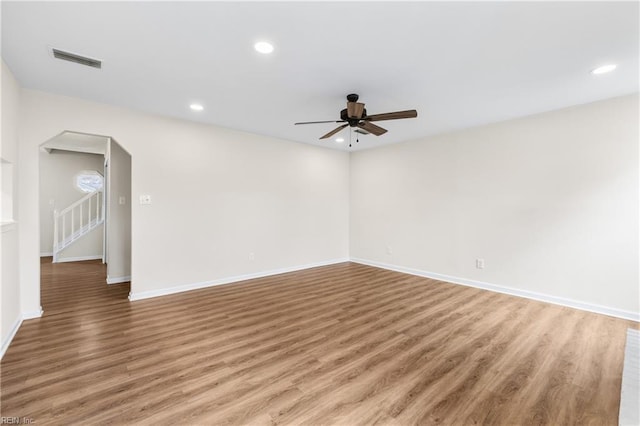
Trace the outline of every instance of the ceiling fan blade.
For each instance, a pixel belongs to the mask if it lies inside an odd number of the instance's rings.
[[[328,138],[337,133],[341,130],[348,126],[348,124],[345,124],[338,127],[330,132],[319,138],[320,139],[324,139]]]
[[[352,102],[348,102],[347,105],[347,116],[350,118],[362,118],[363,113],[365,104],[364,103]]]
[[[387,130],[378,126],[367,121],[362,121],[357,124],[357,128],[358,127],[365,130],[370,133],[376,135],[374,136],[379,136],[387,132]]]
[[[364,118],[365,120],[370,121],[374,121],[393,120],[398,119],[413,118],[417,117],[417,110],[407,110],[405,111],[401,111],[386,113],[370,115]]]
[[[295,125],[311,124],[330,123],[342,123],[346,121],[342,120],[329,120],[327,121],[319,121],[301,122],[297,122],[293,124]]]

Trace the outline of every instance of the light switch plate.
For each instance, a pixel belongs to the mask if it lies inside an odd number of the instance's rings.
[[[145,194],[147,195],[140,195],[139,200],[140,198],[140,204],[151,204],[151,195]]]

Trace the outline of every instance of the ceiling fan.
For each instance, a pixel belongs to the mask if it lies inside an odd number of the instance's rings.
[[[332,136],[348,126],[353,127],[357,127],[356,132],[361,133],[368,133],[379,136],[387,132],[387,130],[371,122],[378,121],[411,118],[417,117],[417,110],[409,110],[386,113],[367,115],[367,111],[364,103],[357,102],[359,98],[359,94],[349,94],[347,97],[347,108],[340,111],[340,120],[319,121],[305,122],[298,122],[294,125],[308,124],[331,123],[345,123],[319,138],[320,139],[325,139]]]

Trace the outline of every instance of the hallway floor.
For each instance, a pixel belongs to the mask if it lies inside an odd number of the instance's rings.
[[[46,316],[64,313],[72,313],[86,319],[93,312],[100,311],[107,306],[127,300],[130,287],[129,283],[106,285],[106,265],[99,260],[94,260],[79,262],[69,262],[53,264],[51,257],[42,257],[41,262],[41,304]]]

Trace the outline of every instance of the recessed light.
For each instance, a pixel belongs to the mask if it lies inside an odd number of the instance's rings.
[[[616,69],[618,65],[614,64],[610,64],[602,66],[601,66],[591,71],[592,74],[597,75],[607,73],[612,71]]]
[[[197,111],[201,111],[205,108],[201,105],[199,104],[191,104],[190,107],[192,110]]]
[[[336,138],[335,141],[339,143],[345,142],[344,141],[344,139],[340,137],[338,138]]]
[[[274,49],[273,45],[267,42],[261,41],[263,42],[259,42],[254,45],[255,50],[259,52],[259,53],[268,54],[272,53]]]

